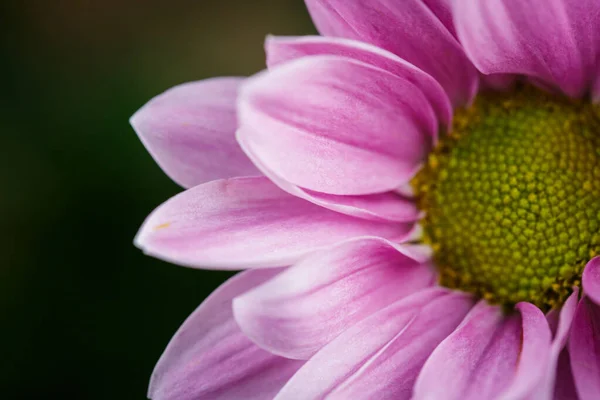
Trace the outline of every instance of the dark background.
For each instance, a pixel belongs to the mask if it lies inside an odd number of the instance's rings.
[[[221,75],[249,75],[264,68],[263,40],[266,34],[306,34],[314,31],[302,0],[231,0],[227,1],[131,0],[0,0],[0,399],[144,399],[148,380],[158,357],[181,322],[229,274],[222,272],[193,270],[175,266],[146,257],[132,245],[132,239],[147,213],[179,190],[153,162],[128,124],[128,117],[153,96],[178,83]]]

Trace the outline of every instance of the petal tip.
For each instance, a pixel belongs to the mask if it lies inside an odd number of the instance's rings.
[[[143,227],[142,227],[135,236],[133,240],[133,242],[134,246],[141,250],[145,253],[145,247],[144,240],[147,235],[143,231]]]
[[[143,107],[139,109],[130,116],[128,120],[129,123],[136,132],[137,134],[137,129],[138,123],[137,123],[140,117],[140,114],[144,107]]]
[[[146,255],[155,257],[162,258],[161,254],[156,252],[152,250],[152,238],[156,232],[169,228],[173,222],[166,222],[154,221],[151,214],[142,225],[134,237],[133,242],[134,246],[138,248]]]
[[[148,109],[151,105],[154,99],[152,99],[142,106],[130,116],[128,121],[130,125],[133,129],[136,134],[140,139],[145,146],[148,146],[144,139],[145,138],[144,131],[145,131],[143,127],[145,121],[148,113]]]

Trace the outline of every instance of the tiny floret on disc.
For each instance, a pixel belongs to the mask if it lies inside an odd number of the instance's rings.
[[[567,99],[526,85],[507,93],[481,93],[472,107],[456,112],[451,133],[441,139],[423,168],[411,182],[419,206],[426,214],[422,221],[425,242],[432,246],[442,285],[471,292],[491,302],[511,306],[520,301],[529,301],[544,310],[563,304],[575,285],[580,285],[584,265],[600,251],[600,107],[585,101]]]

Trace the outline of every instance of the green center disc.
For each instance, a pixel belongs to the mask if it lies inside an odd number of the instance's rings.
[[[411,182],[420,208],[427,213],[422,221],[425,242],[430,244],[434,251],[434,261],[440,273],[440,283],[444,286],[471,292],[491,302],[510,306],[520,301],[528,301],[545,310],[561,304],[571,292],[574,285],[579,285],[584,265],[600,251],[600,107],[585,101],[577,101],[549,94],[531,87],[521,87],[508,93],[484,93],[479,95],[472,107],[456,112],[451,132],[442,138],[431,154],[427,163]]]

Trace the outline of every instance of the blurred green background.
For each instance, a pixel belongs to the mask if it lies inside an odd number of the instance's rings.
[[[38,0],[0,1],[0,152],[0,218],[2,225],[0,245],[0,399],[144,399],[151,369],[180,323],[229,274],[176,267],[144,256],[131,242],[143,219],[154,207],[181,190],[156,167],[128,124],[128,117],[151,97],[178,83],[222,75],[249,75],[264,68],[263,40],[266,34],[305,34],[315,32],[301,0],[166,1],[162,0]]]

